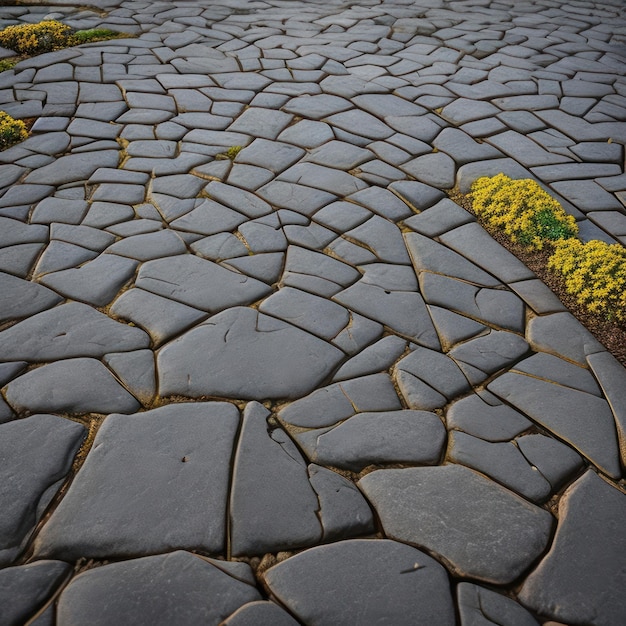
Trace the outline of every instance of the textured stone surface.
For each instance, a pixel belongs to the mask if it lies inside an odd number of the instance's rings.
[[[224,403],[191,404],[164,407],[132,416],[110,415],[100,429],[92,449],[68,492],[35,540],[35,552],[40,558],[55,555],[71,561],[83,556],[100,557],[107,555],[127,556],[201,546],[208,552],[218,554],[225,550],[225,526],[229,476],[229,462],[239,421],[238,410],[232,405]]]
[[[115,622],[131,621],[135,623],[170,624],[180,620],[187,623],[200,622],[217,625],[240,606],[259,599],[259,594],[255,587],[222,569],[218,565],[188,552],[178,551],[170,554],[151,556],[116,563],[85,572],[74,578],[63,592],[59,600],[57,614],[60,622],[66,624],[81,624],[86,620],[93,624],[108,624]],[[111,597],[115,597],[115,602],[111,603]]]
[[[545,548],[549,539],[552,523],[551,515],[472,471],[461,466],[449,465],[444,467],[380,470],[370,473],[359,481],[359,485],[378,513],[387,536],[429,549],[440,555],[462,574],[498,584],[510,582],[523,572]]]
[[[397,624],[410,624],[420,622],[441,626],[454,624],[454,614],[446,572],[437,562],[420,551],[405,545],[390,541],[352,540],[310,549],[275,566],[265,573],[264,578],[271,591],[305,623],[332,624],[349,622],[362,625],[390,621]],[[325,606],[320,606],[314,598],[326,597]],[[405,572],[412,572],[412,576],[405,576]]]

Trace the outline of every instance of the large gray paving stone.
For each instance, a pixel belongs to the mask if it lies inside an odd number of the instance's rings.
[[[429,185],[416,181],[400,181],[392,183],[388,189],[398,196],[410,207],[416,211],[422,211],[434,205],[446,197],[444,192]]]
[[[453,187],[455,183],[456,166],[454,160],[449,156],[442,152],[437,152],[420,156],[402,165],[401,169],[419,181],[432,186],[443,189],[449,189]]]
[[[39,281],[67,297],[100,307],[105,306],[110,303],[127,281],[134,275],[137,264],[135,260],[111,254],[103,254],[77,268],[72,268],[46,274]]]
[[[384,140],[395,133],[392,129],[377,118],[367,112],[358,110],[354,110],[333,114],[325,119],[328,123],[350,133],[373,140]]]
[[[292,114],[316,120],[319,120],[330,115],[344,111],[353,107],[352,101],[338,96],[327,94],[320,94],[318,95],[305,95],[293,98],[285,105],[283,106],[283,110]]]
[[[41,362],[74,357],[100,357],[109,352],[146,348],[149,344],[149,337],[139,329],[118,323],[91,307],[81,303],[69,302],[32,316],[0,333],[0,360],[21,360],[33,362]]]
[[[336,200],[337,196],[321,190],[285,181],[274,180],[259,189],[258,194],[264,199],[272,205],[281,208],[289,209],[310,217],[318,210],[324,206]]]
[[[528,324],[526,336],[529,343],[534,350],[547,352],[562,358],[568,359],[585,366],[587,356],[605,351],[603,347],[588,330],[583,327],[578,320],[568,312],[558,312],[554,314],[534,317]]]
[[[205,189],[206,193],[213,199],[243,214],[251,219],[259,218],[272,213],[272,206],[251,192],[216,181],[212,181]],[[271,150],[272,157],[274,156],[276,148],[279,144],[267,141],[262,149],[265,154],[267,150]],[[246,149],[248,150],[257,145],[257,142],[266,141],[258,139]],[[293,149],[291,146],[283,146],[286,148]],[[238,161],[242,153],[237,156]]]
[[[343,365],[336,373],[333,379],[333,382],[339,381],[384,371],[393,365],[405,351],[407,346],[407,341],[394,335],[389,335],[366,347],[362,350]]]
[[[0,563],[4,565],[12,561],[19,552],[23,541],[28,537],[58,487],[57,483],[65,477],[71,466],[74,456],[86,433],[82,425],[60,417],[49,415],[34,415],[28,418],[5,423],[0,426],[0,456],[2,463],[0,490]]]
[[[488,389],[536,421],[572,446],[603,471],[616,478],[621,476],[620,457],[615,423],[612,412],[606,400],[597,396],[560,385],[554,382],[519,373],[505,373],[488,385]]]
[[[7,626],[20,626],[24,624],[43,607],[58,586],[69,576],[72,569],[70,565],[61,561],[39,561],[16,567],[6,568],[0,572],[0,603],[3,608],[3,623]]]
[[[244,411],[241,431],[234,459],[232,489],[230,500],[230,548],[234,556],[253,555],[313,545],[320,541],[322,534],[321,524],[317,514],[319,503],[315,492],[309,482],[306,463],[294,444],[283,429],[269,430],[267,419],[271,413],[258,403],[249,403]]]
[[[486,326],[467,317],[458,314],[443,308],[429,305],[428,309],[436,329],[445,352],[447,352],[456,344],[462,341],[483,333],[487,330]]]
[[[58,185],[86,180],[99,168],[116,168],[119,161],[119,152],[115,150],[103,150],[96,152],[85,152],[78,154],[73,154],[59,157],[56,161],[32,171],[25,179],[26,183],[47,184]]]
[[[438,467],[380,470],[367,474],[358,484],[375,508],[388,537],[423,547],[441,556],[459,574],[497,584],[505,584],[514,580],[544,551],[550,537],[553,518],[548,512],[529,503],[513,493],[469,469],[456,465]]]
[[[292,144],[273,141],[259,137],[243,149],[236,157],[235,162],[239,164],[247,164],[265,168],[273,172],[280,172],[294,164],[306,153],[303,149]]]
[[[340,382],[316,390],[307,396],[285,406],[279,411],[278,416],[281,421],[287,424],[309,428],[320,428],[331,425],[351,417],[360,412],[396,411],[402,408],[390,377],[386,374],[381,373]]]
[[[101,252],[115,241],[114,235],[98,228],[84,225],[75,225],[56,223],[52,223],[50,230],[50,238],[52,242],[56,241],[60,241],[68,243],[94,251]]]
[[[297,436],[297,440],[307,455],[313,462],[358,472],[367,466],[373,464],[396,463],[406,463],[426,465],[435,464],[439,460],[446,436],[446,431],[439,417],[432,413],[424,411],[400,410],[402,411],[360,413],[331,429],[321,429],[308,431]]]
[[[520,333],[524,331],[525,319],[525,309],[523,301],[511,292],[501,289],[481,288],[460,280],[428,272],[421,272],[420,277],[420,286],[424,299],[428,304],[440,306],[467,316],[481,322]]]
[[[363,205],[375,213],[394,222],[404,219],[413,214],[409,206],[393,193],[387,189],[373,186],[351,195],[349,199],[353,202]],[[320,214],[316,214],[316,220]]]
[[[280,175],[277,180],[290,182],[296,184],[301,184],[330,192],[338,196],[347,196],[367,187],[367,183],[356,177],[346,172],[314,163],[306,162],[294,165]]]
[[[305,156],[304,161],[308,161],[326,167],[347,170],[353,169],[365,162],[374,158],[374,155],[368,150],[343,141],[330,141],[314,149],[310,153]]]
[[[143,289],[131,288],[116,299],[111,305],[110,312],[114,316],[131,321],[144,329],[150,336],[155,346],[159,346],[165,341],[187,329],[195,323],[207,317],[207,313],[173,300],[156,295]]]
[[[5,272],[21,278],[25,278],[29,275],[45,244],[39,243],[32,244],[21,244],[0,248],[0,272]]]
[[[248,134],[254,137],[260,137],[271,140],[276,139],[279,134],[287,127],[293,118],[293,116],[285,112],[257,107],[250,107],[243,112],[229,128],[229,132],[235,132]]]
[[[457,600],[461,622],[461,626],[539,626],[538,622],[527,610],[510,598],[483,587],[462,581],[457,587]]]
[[[153,351],[147,349],[127,352],[109,353],[103,357],[103,361],[108,366],[124,385],[143,405],[150,405],[156,394],[156,382],[155,361]]]
[[[392,222],[377,215],[373,215],[368,221],[345,233],[345,236],[352,240],[360,242],[370,249],[381,261],[389,263],[404,264],[409,264],[410,260],[402,236],[400,229]]]
[[[170,223],[171,228],[203,235],[208,236],[222,232],[228,232],[233,230],[245,222],[247,218],[239,212],[226,207],[208,198],[191,211],[176,219]]]
[[[162,348],[158,353],[157,362],[160,395],[177,394],[194,397],[205,395],[262,400],[270,398],[296,398],[308,393],[330,374],[345,356],[343,352],[318,338],[285,322],[270,317],[249,308],[236,307],[216,315]]]
[[[152,259],[183,254],[187,251],[186,245],[177,234],[168,229],[154,232],[134,235],[125,238],[111,245],[105,252],[115,254],[140,261],[147,261]]]
[[[231,271],[214,263],[189,254],[147,261],[140,268],[135,284],[139,288],[205,311],[214,312],[233,306],[252,303],[269,293],[270,289],[266,284],[242,274]]]
[[[467,466],[484,474],[530,500],[540,503],[548,498],[552,490],[551,485],[546,478],[529,463],[515,445],[511,443],[489,443],[467,434],[460,432],[453,432],[450,437],[450,445],[448,453],[448,457],[452,462]]]
[[[49,233],[49,228],[44,225],[30,225],[18,220],[0,215],[0,247],[12,246],[13,245],[31,243],[44,243],[48,241]]]
[[[608,402],[615,418],[621,454],[622,464],[626,467],[626,370],[609,352],[599,352],[587,357],[587,361],[599,383]]]
[[[0,300],[0,323],[11,321],[34,315],[52,307],[62,301],[61,297],[53,291],[43,286],[0,271],[0,292],[2,296]]]
[[[98,626],[114,623],[120,624],[143,623],[166,626],[176,623],[199,623],[216,626],[241,606],[261,599],[260,594],[252,583],[232,573],[218,561],[210,560],[189,552],[178,551],[168,554],[151,556],[110,564],[84,572],[74,578],[64,590],[58,601],[57,617],[58,623],[67,626],[77,626],[86,622]]]
[[[230,471],[229,466],[240,416],[235,406],[227,403],[184,403],[170,405],[135,415],[109,415],[99,430],[91,450],[67,493],[37,537],[34,551],[40,558],[54,555],[72,561],[84,556],[102,558],[110,556],[127,557],[143,553],[153,553],[182,548],[197,548],[216,554],[224,553],[226,536],[225,528]]]
[[[525,582],[519,594],[520,600],[527,606],[541,614],[560,622],[609,626],[620,623],[626,613],[626,601],[622,592],[626,579],[626,537],[623,531],[622,523],[626,510],[626,501],[623,494],[589,470],[566,491],[559,503],[559,523],[551,550]]]
[[[500,286],[501,282],[492,275],[488,273],[460,254],[426,236],[416,233],[408,233],[403,236],[414,267],[417,272],[428,271],[461,279],[479,285],[494,287]]]
[[[349,623],[362,626],[387,622],[398,626],[419,623],[435,626],[452,626],[455,620],[447,573],[435,560],[416,549],[393,541],[383,540],[361,540],[357,539],[316,547],[296,555],[269,569],[264,575],[265,582],[276,598],[304,623],[326,626]]]
[[[58,361],[30,371],[12,381],[3,389],[6,399],[16,412],[26,411],[33,412],[52,412],[78,414],[91,412],[105,414],[116,411],[128,413],[139,409],[139,402],[119,384],[110,372],[101,362],[91,358],[77,358]]]
[[[223,626],[298,626],[299,622],[294,619],[291,615],[278,605],[272,602],[264,601],[258,601],[245,604],[222,622]]]

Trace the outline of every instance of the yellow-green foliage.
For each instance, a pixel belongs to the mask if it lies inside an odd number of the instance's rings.
[[[73,45],[73,32],[70,27],[56,20],[50,20],[34,24],[28,24],[9,26],[0,32],[0,46],[13,50],[21,54],[33,55],[59,49]]]
[[[489,226],[501,230],[513,241],[535,249],[541,249],[546,241],[553,241],[575,237],[578,231],[575,219],[564,211],[560,204],[531,179],[513,180],[502,173],[492,177],[483,177],[474,182],[471,191],[471,198],[474,210],[478,217]]]
[[[626,248],[619,244],[609,244],[595,239],[584,244],[576,238],[555,243],[555,250],[548,263],[548,267],[561,274],[564,278],[567,292],[575,296],[578,302],[586,307],[590,312],[605,315],[608,319],[621,322],[626,321]]]
[[[3,150],[27,138],[28,134],[26,127],[23,121],[15,119],[3,111],[0,111],[0,150]]]

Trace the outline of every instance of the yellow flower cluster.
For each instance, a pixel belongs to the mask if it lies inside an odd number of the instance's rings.
[[[15,119],[3,111],[0,111],[0,150],[3,150],[27,138],[28,134],[26,127],[23,121]]]
[[[475,214],[490,227],[503,231],[513,242],[517,242],[534,249],[542,249],[545,242],[571,238],[577,235],[578,229],[574,218],[566,213],[558,202],[547,193],[532,179],[513,180],[502,173],[492,177],[484,177],[475,181],[471,189],[471,199]]]
[[[73,32],[70,27],[56,20],[50,20],[32,24],[9,26],[0,32],[0,46],[13,50],[20,54],[37,54],[59,49],[73,45]]]
[[[604,315],[610,320],[621,322],[626,321],[626,248],[619,244],[608,244],[602,241],[594,240],[584,243],[577,239],[558,241],[555,245],[555,250],[548,263],[548,267],[560,273],[564,278],[567,292],[575,296],[578,302],[586,307],[590,312]]]

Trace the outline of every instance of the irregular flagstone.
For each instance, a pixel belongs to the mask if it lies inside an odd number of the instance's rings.
[[[599,352],[587,357],[587,361],[597,379],[612,410],[616,424],[621,454],[622,464],[626,467],[626,400],[624,396],[626,389],[626,372],[623,366],[608,352]]]
[[[469,382],[455,361],[442,353],[422,347],[418,347],[399,361],[394,368],[394,379],[408,406],[414,409],[430,410],[440,408],[455,397],[469,390]]]
[[[375,214],[367,221],[353,229],[345,233],[345,237],[361,242],[370,249],[382,261],[390,263],[405,264],[409,264],[409,257],[403,243],[401,233],[397,226],[391,222]]]
[[[5,272],[25,279],[30,273],[32,268],[44,247],[42,243],[35,243],[33,244],[21,244],[0,248],[0,272]]]
[[[148,623],[163,626],[177,622],[192,623],[219,624],[239,607],[260,599],[260,595],[254,585],[221,567],[218,562],[185,551],[178,551],[168,554],[151,556],[110,564],[84,572],[72,579],[59,598],[57,616],[58,622],[70,626],[88,622],[95,626],[116,623]]]
[[[390,540],[349,540],[307,550],[272,567],[262,576],[275,597],[303,622],[330,626],[334,624],[351,623],[363,626],[388,621],[399,626],[420,623],[436,626],[452,626],[455,620],[447,573],[434,559],[411,547]],[[321,597],[327,600],[323,603],[318,602]]]
[[[319,504],[316,494],[309,482],[306,463],[289,437],[282,429],[269,430],[267,422],[270,412],[258,403],[249,403],[244,411],[241,432],[235,455],[230,503],[230,549],[234,556],[258,554],[313,545],[320,541],[322,534],[321,524],[317,514]]]
[[[620,622],[626,612],[626,602],[622,590],[626,582],[625,571],[626,539],[622,530],[622,521],[626,512],[626,502],[623,493],[601,479],[593,471],[589,470],[566,491],[559,503],[559,522],[552,548],[524,583],[519,594],[522,603],[537,612],[560,622],[579,623],[608,626]]]
[[[615,424],[611,410],[607,402],[602,398],[548,381],[539,379],[520,373],[505,373],[487,386],[489,390],[523,412],[575,448],[603,471],[616,478],[621,475],[619,451]]]
[[[57,185],[86,180],[99,168],[116,168],[119,161],[119,152],[115,150],[103,150],[95,152],[87,152],[62,156],[49,164],[34,170],[25,178],[25,182],[29,183]]]
[[[83,556],[101,558],[113,556],[129,557],[139,553],[151,553],[184,548],[199,548],[214,555],[225,551],[225,525],[230,473],[229,465],[240,416],[235,406],[227,403],[185,403],[170,405],[135,415],[109,415],[100,428],[90,452],[67,493],[36,538],[34,550],[39,558],[55,555],[71,562]]]
[[[386,534],[389,537],[423,547],[438,554],[460,574],[496,584],[505,584],[514,580],[543,552],[549,540],[553,518],[548,512],[529,503],[513,493],[469,469],[456,465],[437,467],[379,470],[366,475],[358,484],[377,511]]]
[[[509,406],[500,402],[497,397],[486,391],[480,391],[476,393],[456,401],[451,404],[446,413],[446,421],[449,428],[464,432],[487,441],[507,441],[532,427],[532,422]]]
[[[46,411],[63,413],[78,414],[91,412],[104,414],[116,411],[127,413],[133,412],[139,408],[139,402],[119,384],[108,369],[100,362],[91,358],[75,358],[55,362],[30,371],[9,383],[3,390],[7,401],[16,411],[42,412]]]
[[[52,240],[46,247],[39,259],[33,273],[36,279],[48,273],[75,267],[93,259],[98,256],[98,252],[67,242],[56,240]]]
[[[329,426],[354,415],[359,412],[378,411],[394,411],[402,408],[389,375],[383,374],[376,374],[333,384],[316,390],[311,394],[284,407],[279,411],[278,416],[281,421],[291,425],[312,428],[318,428]]]
[[[333,382],[344,380],[378,372],[388,369],[405,352],[408,342],[392,334],[381,339],[375,343],[365,348],[344,364],[337,372],[334,377]]]
[[[3,295],[0,299],[0,323],[12,320],[28,317],[50,308],[62,301],[61,297],[53,291],[43,286],[0,271],[0,291]]]
[[[156,378],[154,356],[152,350],[138,350],[134,351],[106,354],[103,359],[104,363],[109,367],[131,393],[144,405],[149,405],[152,401],[156,394]]]
[[[400,410],[402,411],[361,413],[350,418],[334,428],[313,430],[297,435],[297,440],[307,455],[313,462],[358,472],[368,465],[387,463],[411,463],[427,465],[435,464],[439,460],[446,435],[445,429],[439,417],[432,413],[422,411]]]
[[[519,494],[534,502],[543,502],[548,498],[552,491],[551,485],[545,477],[530,464],[516,446],[511,443],[489,443],[467,434],[460,432],[453,432],[450,437],[450,445],[447,457],[453,462],[464,465],[481,472]]]
[[[0,456],[3,460],[1,472],[0,491],[0,564],[6,565],[12,561],[20,551],[22,542],[27,538],[59,486],[58,481],[62,480],[70,469],[74,456],[86,433],[82,425],[60,417],[49,415],[34,415],[25,419],[14,421],[0,425]],[[23,580],[26,592],[27,581]],[[38,589],[32,589],[32,593],[37,593]]]
[[[149,344],[149,337],[140,329],[118,323],[91,307],[81,303],[71,302],[53,308],[28,318],[0,333],[0,360],[21,360],[33,362],[41,362],[74,357],[100,357],[109,352],[147,348]]]
[[[6,568],[0,571],[0,602],[3,608],[3,622],[8,626],[18,626],[26,623],[43,607],[55,590],[70,574],[72,567],[68,564],[61,561],[38,561],[26,565]]]
[[[509,597],[497,593],[491,590],[466,582],[462,582],[457,587],[457,600],[461,622],[461,626],[487,626],[491,624],[501,626],[539,626],[539,624],[531,614]]]
[[[185,330],[195,323],[207,317],[207,313],[167,298],[162,297],[141,289],[133,288],[125,292],[114,301],[110,308],[110,313],[114,316],[129,320],[145,329],[156,346]]]
[[[559,312],[554,314],[535,317],[529,321],[526,335],[530,345],[534,350],[547,352],[566,359],[572,360],[584,366],[588,355],[603,352],[604,348],[589,331],[584,328],[569,312]]]
[[[315,491],[319,501],[319,509],[318,513],[322,526],[322,538],[324,542],[357,535],[370,534],[376,531],[372,512],[367,502],[361,493],[352,482],[335,472],[321,466],[310,464],[308,468],[309,481]]]
[[[161,230],[153,233],[138,234],[124,239],[115,243],[108,248],[105,252],[127,257],[140,261],[147,261],[152,259],[183,254],[187,251],[185,244],[180,237],[170,230]]]
[[[373,319],[419,343],[436,349],[440,347],[437,335],[421,295],[412,290],[405,281],[407,276],[414,276],[409,268],[389,265],[381,272],[372,272],[347,289],[334,296],[334,300],[363,315]]]
[[[216,315],[162,348],[158,353],[157,362],[160,395],[213,396],[264,400],[270,398],[297,398],[309,392],[328,376],[344,357],[343,352],[318,338],[289,324],[248,308],[236,307]]]
[[[82,301],[98,307],[103,307],[110,303],[122,287],[134,274],[137,264],[135,260],[111,254],[102,254],[93,260],[78,268],[72,268],[47,274],[39,280],[49,287],[70,298]]]
[[[299,624],[290,614],[276,604],[266,601],[257,601],[248,603],[243,606],[222,622],[223,626],[298,626]]]
[[[226,269],[214,263],[189,254],[147,261],[141,266],[135,283],[137,287],[196,308],[213,313],[232,306],[251,303],[268,294],[271,290],[267,285],[255,279]]]

